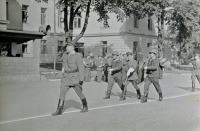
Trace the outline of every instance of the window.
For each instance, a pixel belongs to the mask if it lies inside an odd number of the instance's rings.
[[[136,28],[140,27],[138,26],[139,22],[138,24],[138,19],[134,14],[134,27]]]
[[[63,42],[64,41],[58,41],[57,49],[57,53],[62,52]]]
[[[22,5],[22,23],[27,23],[28,21],[27,22],[28,18],[28,5]]]
[[[151,30],[152,30],[152,20],[149,14],[148,17],[148,29]]]
[[[41,44],[40,51],[41,54],[46,54],[47,47],[46,42],[46,40],[41,40]]]
[[[6,20],[9,20],[8,9],[8,2],[6,2]]]
[[[138,46],[138,42],[136,41],[134,41],[133,44],[133,53],[135,53],[138,49],[137,50]]]
[[[62,27],[63,20],[62,13],[62,12],[59,8],[58,13],[58,27]]]
[[[84,58],[84,43],[76,43],[76,46],[75,51],[82,54]]]
[[[102,41],[102,50],[103,52],[102,53],[105,58],[107,51],[107,41]]]
[[[78,12],[74,19],[74,28],[81,28],[81,12]]]
[[[152,46],[152,43],[147,43],[147,47],[148,47]]]
[[[41,8],[41,25],[46,25],[46,12],[47,8]]]

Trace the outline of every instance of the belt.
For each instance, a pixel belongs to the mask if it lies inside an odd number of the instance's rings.
[[[78,69],[70,71],[65,71],[65,73],[74,73],[78,72]]]

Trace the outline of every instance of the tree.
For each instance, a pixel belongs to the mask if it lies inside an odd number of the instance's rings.
[[[136,8],[138,4],[137,0],[133,1],[134,0],[58,0],[58,1],[56,4],[57,8],[62,9],[64,13],[64,29],[66,36],[66,41],[71,41],[74,43],[76,43],[84,34],[86,30],[88,24],[88,20],[89,16],[91,10],[95,12],[99,15],[99,17],[98,22],[103,21],[104,25],[105,28],[109,28],[108,18],[109,19],[108,13],[115,13],[118,21],[122,21],[122,22],[132,14],[132,9],[126,8],[126,6],[128,3],[132,3]],[[80,13],[78,12],[85,12],[85,18],[84,25],[81,32],[80,33],[74,40],[73,37],[73,27],[74,17]],[[41,1],[48,3],[48,0],[35,0],[38,2],[43,2]],[[92,5],[92,9],[91,7]]]
[[[181,50],[184,55],[185,52],[186,56],[184,57],[188,58],[192,55],[190,54],[194,54],[194,50],[192,44],[192,34],[194,34],[199,33],[200,29],[200,10],[199,8],[200,4],[200,0],[176,0],[175,2],[174,0],[171,6],[172,8],[167,11],[167,18],[166,16],[167,25],[169,25],[168,31],[169,30],[171,34],[176,34],[178,39],[178,42],[181,43]]]

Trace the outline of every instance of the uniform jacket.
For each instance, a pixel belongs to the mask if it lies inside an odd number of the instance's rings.
[[[73,54],[69,55],[64,52],[62,56],[60,57],[58,61],[62,61],[63,63],[63,65],[65,73],[63,74],[63,78],[61,80],[61,86],[73,86],[79,83],[79,81],[83,81],[84,79],[84,70],[85,70],[82,58],[82,55],[78,53]]]
[[[111,76],[116,77],[119,79],[122,79],[122,61],[118,59],[114,60],[112,60],[111,67],[113,70]]]
[[[126,66],[126,72],[131,68],[135,69],[133,70],[135,71],[131,74],[130,75],[128,78],[128,80],[134,80],[138,79],[137,69],[138,67],[137,61],[133,59],[134,60],[128,60]]]
[[[91,59],[88,59],[87,58],[83,59],[83,60],[85,64],[85,68],[91,68],[93,65],[93,63]]]
[[[159,67],[160,69],[159,64],[159,59],[154,59],[156,60],[150,60],[148,61],[146,67],[147,65],[147,76],[151,78],[159,78]]]
[[[105,61],[103,59],[99,60],[101,59],[97,59],[95,63],[96,63],[97,69],[98,70],[103,71],[103,68],[105,64]]]

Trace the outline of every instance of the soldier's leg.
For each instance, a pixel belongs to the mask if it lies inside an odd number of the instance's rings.
[[[102,77],[102,73],[101,70],[98,70],[97,73],[97,82],[101,82]]]
[[[200,75],[198,75],[196,76],[198,81],[199,81],[199,85],[200,83]]]
[[[159,79],[157,78],[152,78],[152,82],[156,89],[159,95],[159,101],[162,101],[163,97],[162,91],[159,83]]]
[[[112,88],[115,81],[113,78],[114,77],[110,77],[107,87],[107,91],[106,96],[102,99],[109,99],[110,97]]]
[[[142,103],[148,102],[147,101],[148,93],[151,82],[152,81],[148,78],[145,79],[144,92],[144,97],[141,102]]]
[[[120,102],[122,100],[126,100],[126,97],[127,87],[130,82],[131,81],[126,81],[123,91],[122,97],[120,98]]]
[[[90,69],[89,68],[85,68],[85,81],[88,82],[89,80],[89,71]]]
[[[138,87],[137,82],[138,84],[137,80],[134,80],[130,82],[132,83],[132,84],[136,90],[137,94],[137,98],[140,99],[141,97],[141,93],[139,88]]]
[[[73,88],[81,100],[83,105],[83,107],[81,111],[81,113],[89,111],[88,110],[87,101],[85,96],[82,91],[82,86],[81,85],[77,85]]]
[[[192,74],[191,78],[192,82],[192,88],[191,92],[195,91],[195,80],[196,76]],[[198,78],[198,77],[197,76],[197,78]]]
[[[64,107],[65,96],[68,91],[70,88],[70,87],[61,86],[63,85],[61,84],[60,90],[60,94],[57,108],[56,112],[52,114],[52,116],[61,115]]]

